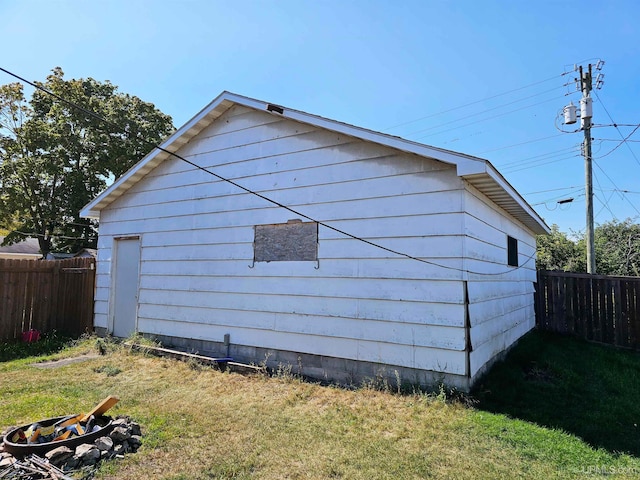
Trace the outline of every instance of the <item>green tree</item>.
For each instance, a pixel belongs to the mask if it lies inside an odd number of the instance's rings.
[[[597,226],[594,233],[597,274],[606,275],[640,276],[640,225],[630,219],[623,221],[613,220]],[[586,242],[584,234],[580,235],[575,242],[564,233],[560,232],[557,225],[553,225],[549,235],[540,235],[537,239],[537,268],[549,270],[560,270],[574,272],[586,272]]]
[[[79,218],[80,209],[107,186],[108,182],[125,172],[173,130],[172,120],[149,103],[132,96],[118,92],[117,87],[109,82],[99,82],[92,78],[66,80],[61,68],[55,68],[41,86],[61,97],[107,119],[109,124],[69,105],[38,89],[34,90],[30,100],[26,101],[22,85],[17,83],[0,86],[0,228],[11,230],[5,239],[5,244],[16,243],[29,235],[38,239],[43,256],[53,248],[72,252],[84,247],[96,247],[97,236],[94,222]]]
[[[577,243],[570,239],[567,234],[560,231],[558,225],[553,224],[549,235],[539,235],[537,238],[537,256],[536,265],[538,269],[551,270],[559,270],[573,272],[585,271],[586,267],[586,253],[581,253]]]
[[[640,276],[640,225],[635,223],[630,218],[623,221],[613,220],[597,226],[594,232],[596,263],[596,273],[605,275]],[[578,248],[585,249],[585,240],[581,239],[578,244]]]

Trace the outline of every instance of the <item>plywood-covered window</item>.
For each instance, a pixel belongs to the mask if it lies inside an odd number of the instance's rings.
[[[507,238],[507,247],[508,265],[516,267],[519,266],[518,261],[518,243],[517,239],[509,236]]]
[[[285,261],[318,261],[318,224],[314,222],[303,222],[299,220],[291,220],[285,224],[255,225],[254,246],[254,262]]]

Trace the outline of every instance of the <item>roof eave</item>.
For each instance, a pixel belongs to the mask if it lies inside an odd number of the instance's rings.
[[[487,161],[483,172],[465,172],[461,176],[495,203],[506,211],[513,217],[517,219],[536,235],[550,233],[550,228],[546,223],[537,213],[495,168],[491,163]]]

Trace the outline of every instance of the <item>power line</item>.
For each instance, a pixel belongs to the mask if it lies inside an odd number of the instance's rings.
[[[567,147],[549,152],[528,157],[521,159],[521,161],[525,161],[542,157],[552,156],[558,154],[562,154],[562,152],[566,153],[568,151],[577,149],[576,148],[576,146],[569,146],[571,147]],[[513,162],[508,162],[511,163],[518,163],[515,161]]]
[[[613,124],[622,139],[622,143],[626,143],[629,150],[636,162],[640,165],[640,161],[635,154],[627,142],[629,138],[633,135],[638,128],[640,128],[640,125],[636,125],[636,128],[625,138],[621,131],[620,131],[619,127],[615,122],[609,113],[606,107],[598,95],[596,89],[595,93],[596,97],[602,106],[610,120]],[[617,149],[620,145],[619,143],[613,150],[605,155],[598,158],[602,158],[608,155]]]
[[[596,124],[592,125],[592,128],[599,128],[612,127],[610,126],[617,127],[635,127],[638,125],[637,123],[629,124],[614,123],[616,122],[609,124]],[[601,103],[603,107],[605,106]]]
[[[469,126],[479,123],[491,120],[511,114],[529,108],[537,106],[557,100],[557,98],[564,98],[564,96],[560,97],[556,97],[534,104],[529,105],[516,109],[489,117],[465,124],[454,127],[441,131],[418,137],[414,140],[418,140],[446,133],[452,130]]]
[[[563,134],[554,134],[554,135],[543,137],[514,144],[489,150],[483,151],[476,154],[478,155],[482,155],[484,154],[502,150],[511,148],[527,144],[534,143],[552,138],[558,137]]]
[[[608,199],[603,202],[594,192],[594,196],[602,203],[603,203],[603,206],[595,216],[594,219],[601,213],[604,208],[606,208],[611,214],[614,219],[616,219],[617,218],[615,214],[611,209],[609,206],[608,202],[610,201],[613,196],[613,194],[616,192],[612,192]],[[594,179],[595,177],[596,182],[600,188],[600,191],[602,191],[602,186],[597,176],[597,175],[594,174]]]
[[[501,169],[508,168],[512,166],[518,166],[526,164],[534,163],[551,158],[560,156],[567,155],[570,151],[575,150],[575,146],[565,148],[542,154],[511,161],[495,165]]]
[[[467,118],[478,116],[488,112],[494,111],[519,102],[533,98],[537,96],[543,95],[552,91],[556,90],[562,87],[554,87],[554,88],[526,97],[504,104],[474,113],[466,116],[462,118],[460,118],[436,125],[435,125],[406,134],[403,136],[408,136],[442,127],[451,124],[466,120]],[[533,104],[522,108],[525,109],[533,106],[537,106],[539,104]],[[511,111],[514,112],[521,110],[519,109]]]
[[[554,80],[567,74],[567,72],[534,83],[498,94],[479,100],[455,107],[436,113],[412,120],[383,129],[381,132],[384,132],[403,126],[418,122],[425,119],[430,118],[454,111],[473,105],[477,104],[512,93],[553,80]]]
[[[594,141],[603,142],[620,142],[620,139],[608,139],[594,138]],[[629,143],[640,143],[640,140],[633,140],[627,139],[626,142]]]
[[[548,161],[541,163],[537,163],[533,165],[525,166],[521,168],[516,168],[516,166],[501,170],[505,173],[514,173],[520,171],[539,167],[545,165],[558,163],[562,161],[569,160],[569,159],[578,157],[581,155],[577,154],[557,159]]]
[[[554,211],[559,208],[561,211],[565,211],[569,209],[573,205],[577,203],[582,201],[581,197],[585,197],[585,193],[578,194],[568,202],[562,202],[567,204],[565,205],[561,204],[558,200],[564,197],[558,197],[534,204],[535,206],[544,204],[545,208],[549,211]],[[547,204],[554,201],[554,208],[550,208]]]
[[[534,204],[531,204],[531,206],[535,206],[548,203],[550,202],[559,200],[564,199],[566,198],[568,194],[562,194],[564,195],[555,196],[546,200],[538,202]]]
[[[602,205],[602,206],[594,216],[594,221],[605,209],[609,211],[612,216],[612,219],[617,221],[617,218],[614,212],[610,208],[608,203],[611,199],[613,195],[613,194],[607,199],[603,201],[598,195],[594,193],[594,197],[600,201]]]
[[[91,240],[92,237],[77,237],[67,236],[56,234],[50,234],[30,233],[14,230],[15,233],[22,235],[26,237],[31,237],[54,238],[65,239],[76,240]]]
[[[536,194],[552,192],[556,191],[571,190],[580,188],[584,188],[584,187],[580,185],[581,186],[574,186],[566,187],[551,189],[532,192],[525,193],[522,195],[532,195]]]
[[[512,163],[508,166],[499,168],[502,173],[518,171],[533,168],[544,165],[555,163],[578,156],[580,154],[569,155],[566,153],[561,153],[555,155],[527,162],[517,163]],[[556,158],[561,157],[563,158]]]
[[[629,138],[639,129],[640,129],[640,124],[636,126],[636,127],[627,137],[623,137],[623,139],[615,147],[605,154],[598,157],[600,159],[604,158],[610,155],[618,149],[622,144],[626,144]],[[637,163],[640,165],[640,161],[636,156],[631,149],[629,145],[627,145]]]
[[[389,248],[357,236],[309,216],[266,196],[241,185],[234,181],[220,175],[156,144],[143,138],[144,142],[161,151],[182,161],[198,170],[202,171],[243,191],[262,199],[267,202],[342,235],[369,245],[395,255],[401,256],[408,259],[446,269],[477,275],[493,276],[506,274],[522,268],[531,261],[536,254],[536,249],[521,265],[504,271],[495,273],[479,272],[444,265]],[[116,124],[98,114],[72,102],[39,85],[0,67],[0,70],[39,90],[54,97],[65,104],[84,112],[106,124],[114,127],[121,133],[131,137],[131,132],[126,131]]]
[[[630,194],[640,194],[640,191],[633,191],[622,189],[623,190],[613,189],[601,189],[603,188],[599,189],[604,192],[607,191],[618,192]]]
[[[615,188],[618,192],[622,192],[613,181],[600,165],[594,159],[594,163],[611,183]],[[625,199],[634,210],[640,215],[640,212],[630,200],[623,194],[625,193],[620,193],[621,197],[621,198]]]

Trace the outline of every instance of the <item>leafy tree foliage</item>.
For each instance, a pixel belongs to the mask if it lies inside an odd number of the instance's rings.
[[[538,269],[553,270],[558,270],[574,272],[585,271],[586,265],[586,253],[583,260],[577,244],[568,237],[567,234],[560,231],[558,225],[553,224],[549,235],[539,235],[537,238],[537,256],[536,265]]]
[[[613,220],[597,226],[594,230],[596,262],[596,273],[606,275],[640,276],[640,225],[629,219],[623,221]],[[539,269],[568,271],[573,272],[586,272],[586,240],[583,233],[575,241],[559,230],[557,225],[553,225],[550,234],[538,236],[537,243],[537,265]]]
[[[596,269],[597,273],[612,275],[640,276],[640,226],[628,219],[621,222],[613,221],[600,225],[595,230],[594,235],[595,239]],[[579,243],[579,248],[586,247],[583,238]]]
[[[41,251],[45,256],[52,248],[72,252],[84,247],[96,247],[97,236],[94,223],[78,217],[80,209],[107,186],[108,182],[125,172],[173,130],[172,120],[153,105],[133,96],[117,92],[117,87],[109,82],[98,82],[92,78],[66,80],[61,68],[55,68],[41,86],[67,100],[107,119],[106,123],[37,89],[33,93],[30,100],[26,101],[22,85],[17,83],[0,86],[0,228],[11,230],[5,239],[5,244],[16,243],[27,236],[36,237],[39,241]]]

